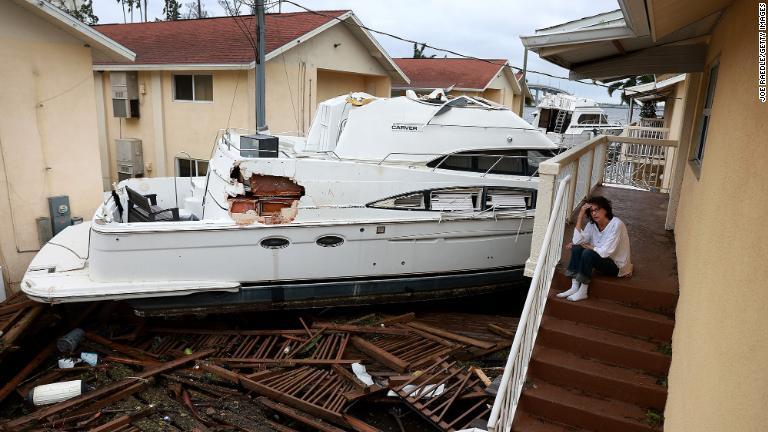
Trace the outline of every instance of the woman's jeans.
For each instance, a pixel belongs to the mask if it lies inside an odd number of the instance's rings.
[[[566,274],[569,277],[574,278],[581,283],[590,284],[593,269],[597,269],[601,273],[611,276],[617,276],[620,271],[612,259],[602,257],[595,251],[574,244],[572,247],[570,260]]]

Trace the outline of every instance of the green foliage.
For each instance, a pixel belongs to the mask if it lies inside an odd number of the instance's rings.
[[[98,23],[98,17],[94,14],[93,9],[92,0],[85,0],[77,9],[76,4],[73,0],[71,3],[66,0],[54,0],[53,4],[87,25],[93,25]]]
[[[661,427],[664,423],[664,417],[663,412],[656,409],[651,408],[646,411],[646,423],[653,427]]]
[[[613,96],[613,93],[618,90],[623,90],[627,88],[642,84],[653,82],[655,79],[653,75],[642,75],[638,76],[634,76],[623,80],[616,81],[611,83],[607,89],[609,96]],[[622,92],[621,99],[623,103],[629,103],[630,97]]]
[[[422,43],[420,47],[418,43],[414,43],[413,52],[413,58],[418,58],[416,59],[425,58],[434,58],[437,56],[435,55],[427,56],[423,53],[426,47],[426,43]]]
[[[655,350],[655,351],[659,352],[665,355],[670,356],[672,355],[672,347],[670,343],[662,343],[658,345],[657,346]]]
[[[166,20],[170,21],[179,20],[181,17],[181,5],[178,0],[165,0],[163,11]]]
[[[639,116],[640,115],[641,118],[655,118],[657,117],[656,112],[656,104],[653,102],[647,102],[642,105]]]

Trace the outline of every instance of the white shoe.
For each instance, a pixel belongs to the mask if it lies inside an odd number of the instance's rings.
[[[575,302],[578,301],[584,300],[588,298],[588,286],[584,284],[582,284],[578,290],[574,293],[568,296],[567,300]]]
[[[571,288],[568,290],[560,293],[556,295],[558,298],[565,298],[571,295],[576,293],[579,289],[580,287],[580,283],[575,279],[573,279]]]

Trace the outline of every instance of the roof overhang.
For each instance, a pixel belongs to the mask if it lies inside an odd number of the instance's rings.
[[[706,50],[709,34],[730,0],[713,1],[719,4],[718,8],[708,7],[691,14],[686,13],[687,3],[682,5],[684,10],[677,12],[675,28],[671,31],[666,26],[664,32],[655,32],[655,27],[665,19],[653,13],[658,6],[659,0],[619,0],[620,9],[591,17],[584,18],[544,29],[537,30],[534,35],[520,37],[525,47],[539,54],[541,58],[571,70],[570,79],[583,79],[588,78],[608,81],[632,75],[699,72],[704,70]],[[676,3],[679,7],[686,0],[670,0],[666,3]]]
[[[93,71],[205,71],[228,70],[245,70],[254,68],[253,63],[246,63],[238,64],[234,63],[218,64],[135,64],[131,63],[127,64],[97,64],[93,65]]]
[[[687,76],[686,74],[680,74],[669,78],[644,84],[628,87],[624,90],[629,97],[644,102],[656,101],[658,100],[667,98],[672,92],[677,84],[684,82]]]
[[[94,60],[121,61],[135,61],[135,55],[132,51],[76,19],[64,11],[45,0],[13,0],[16,4],[35,15],[90,46],[93,51]]]

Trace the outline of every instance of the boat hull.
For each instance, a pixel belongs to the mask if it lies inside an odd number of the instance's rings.
[[[236,311],[297,309],[422,301],[468,296],[513,289],[524,290],[527,286],[522,266],[484,270],[383,278],[347,279],[309,282],[264,284],[243,286],[236,292],[207,292],[183,296],[132,300],[128,303],[142,316],[163,316]]]

